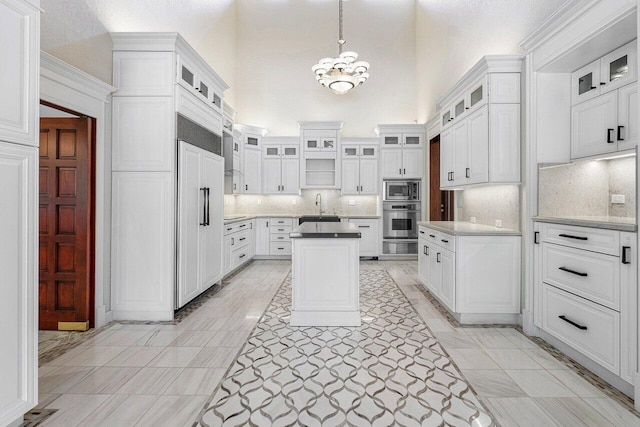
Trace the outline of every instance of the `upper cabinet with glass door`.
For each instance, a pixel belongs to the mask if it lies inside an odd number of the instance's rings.
[[[218,112],[222,112],[222,94],[215,88],[213,83],[202,72],[198,72],[196,67],[184,56],[178,55],[177,80],[179,84],[194,94],[201,100]]]
[[[637,80],[637,39],[613,51],[601,58],[587,65],[572,73],[572,86],[571,90],[572,94],[572,105],[578,104],[614,90]]]
[[[441,115],[441,122],[442,128],[446,128],[455,122],[458,122],[471,112],[486,104],[487,100],[487,76],[483,76],[483,77],[471,85],[469,89],[464,91],[452,104],[442,110]]]
[[[326,151],[333,152],[337,151],[337,132],[334,130],[310,130],[305,132],[304,139],[304,151]]]

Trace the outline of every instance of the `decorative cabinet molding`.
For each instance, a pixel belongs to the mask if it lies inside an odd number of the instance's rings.
[[[0,192],[4,206],[0,226],[0,267],[3,277],[0,302],[0,320],[3,326],[2,341],[0,348],[0,360],[4,360],[0,368],[2,379],[0,383],[0,425],[6,425],[13,422],[37,404],[38,358],[38,293],[37,289],[38,275],[38,237],[37,222],[38,196],[37,192],[38,160],[38,148],[19,145],[0,141],[0,182],[11,185],[3,185]]]
[[[10,142],[34,146],[38,146],[38,122],[39,84],[40,26],[40,18],[39,1],[9,0],[0,0],[0,52],[2,52],[2,78],[0,84],[0,140]]]
[[[534,228],[537,238],[534,250],[534,323],[546,333],[559,340],[629,384],[633,384],[633,376],[637,371],[637,330],[638,326],[637,307],[637,234],[633,233],[549,223],[535,223]]]
[[[523,58],[519,56],[486,56],[471,70],[438,102],[438,106],[446,106],[441,113],[441,188],[464,188],[465,186],[491,183],[519,183],[521,179],[520,171],[521,155],[521,75]]]
[[[301,131],[300,142],[302,149],[302,157],[300,163],[300,187],[314,189],[339,189],[341,185],[341,136],[342,122],[298,122]]]

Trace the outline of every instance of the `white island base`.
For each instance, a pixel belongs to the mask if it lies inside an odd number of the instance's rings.
[[[306,223],[291,234],[292,248],[292,308],[290,320],[290,326],[361,326],[359,306],[359,233],[357,228],[351,224],[341,226],[342,233],[335,233],[331,238],[329,233],[321,233],[329,224],[318,224],[318,233],[309,232]]]

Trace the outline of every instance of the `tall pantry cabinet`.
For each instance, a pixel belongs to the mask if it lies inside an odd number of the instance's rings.
[[[0,338],[0,425],[20,425],[24,413],[37,404],[37,294],[37,263],[38,151],[39,58],[40,18],[39,0],[0,0],[0,56],[2,75],[0,82],[0,174],[0,216],[0,273],[0,322],[2,329]]]
[[[222,279],[222,218],[223,190],[210,185],[209,200],[211,214],[219,208],[220,212],[210,216],[211,226],[200,226],[202,233],[219,227],[219,246],[211,259],[220,257],[216,272],[204,272],[200,237],[194,238],[187,257],[184,248],[179,249],[177,235],[180,216],[177,189],[179,183],[177,131],[183,123],[191,124],[195,134],[216,135],[221,140],[223,122],[222,109],[223,92],[229,87],[186,42],[178,33],[112,33],[114,86],[119,90],[113,95],[112,200],[112,307],[114,319],[141,320],[172,320],[174,310],[204,289],[206,285]],[[195,279],[177,275],[187,267],[185,263],[197,263]],[[199,190],[191,201],[202,209],[207,197]]]

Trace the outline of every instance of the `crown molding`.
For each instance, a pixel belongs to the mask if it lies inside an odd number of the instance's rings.
[[[378,124],[375,129],[377,135],[383,134],[396,133],[424,133],[425,129],[424,124]]]
[[[262,144],[279,144],[300,145],[300,136],[265,136],[262,140]]]
[[[343,121],[329,121],[325,122],[321,121],[297,121],[298,125],[301,130],[311,129],[324,130],[342,130],[343,125]]]
[[[233,127],[243,133],[247,133],[265,136],[268,134],[268,130],[265,128],[258,127],[250,125],[244,124],[237,124]]]
[[[41,50],[40,55],[40,76],[87,95],[100,101],[107,103],[109,102],[109,95],[118,89],[89,74],[72,66],[57,58]]]

